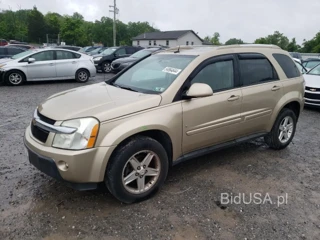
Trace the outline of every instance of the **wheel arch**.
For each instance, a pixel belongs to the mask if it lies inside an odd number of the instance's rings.
[[[5,72],[5,77],[7,77],[9,73],[10,74],[12,72],[16,71],[22,73],[25,81],[27,81],[27,75],[24,71],[20,69],[14,69],[16,68],[8,70]]]

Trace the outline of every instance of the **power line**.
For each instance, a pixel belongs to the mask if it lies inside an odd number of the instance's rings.
[[[109,12],[113,12],[113,16],[114,14],[113,19],[113,45],[116,46],[116,14],[120,13],[119,12],[119,10],[116,6],[116,0],[114,0],[114,4],[113,6],[111,5],[108,6],[113,10],[109,10]]]

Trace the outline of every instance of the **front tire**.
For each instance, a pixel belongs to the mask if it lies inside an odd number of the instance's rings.
[[[133,138],[118,148],[113,155],[110,160],[107,167],[105,180],[107,188],[117,199],[125,203],[131,203],[144,200],[152,196],[163,184],[167,176],[169,166],[167,153],[161,144],[157,141],[149,137],[142,136],[138,136]]]
[[[294,112],[290,109],[286,108],[284,108],[279,114],[270,133],[264,137],[265,141],[270,148],[277,150],[283,149],[287,147],[291,142],[295,134],[297,121],[297,117]]]
[[[26,80],[24,75],[23,73],[19,71],[14,70],[12,71],[11,71],[6,74],[5,81],[7,85],[12,86],[17,86],[22,85],[25,80]]]
[[[76,72],[76,77],[75,77],[77,82],[84,83],[88,81],[90,76],[89,72],[88,71],[84,69],[81,69]]]
[[[111,63],[109,62],[105,62],[103,63],[102,64],[102,69],[103,73],[110,73],[112,69],[111,68]]]

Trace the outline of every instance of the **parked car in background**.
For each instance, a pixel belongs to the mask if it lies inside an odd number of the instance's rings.
[[[27,148],[30,163],[46,174],[80,190],[94,189],[103,183],[116,198],[125,203],[131,203],[144,200],[152,196],[163,185],[171,167],[181,162],[260,137],[264,137],[266,144],[274,150],[284,149],[292,142],[296,129],[296,125],[303,108],[304,80],[289,54],[276,46],[247,45],[176,48],[154,54],[138,62],[108,81],[59,93],[47,99],[35,109],[33,118],[24,134],[24,141]]]
[[[16,47],[13,47],[9,45],[5,46],[1,46],[0,49],[0,58],[10,58],[15,55],[20,53],[26,51],[25,49]]]
[[[320,63],[320,58],[309,58],[305,60],[304,60],[302,64],[308,71],[315,67],[316,66]]]
[[[33,49],[35,49],[35,47],[31,45],[21,44],[10,44],[7,46],[12,46],[22,48],[26,50]]]
[[[125,68],[131,65],[135,62],[143,58],[151,55],[153,53],[162,50],[162,48],[148,48],[139,51],[135,53],[129,57],[121,58],[113,61],[111,65],[112,72],[117,73],[124,69]]]
[[[305,105],[308,106],[312,107],[316,107],[320,108],[320,64],[318,64],[318,65],[305,74],[304,73],[304,78],[306,83],[305,90]]]
[[[4,46],[8,45],[8,42],[4,39],[0,39],[0,46]]]
[[[97,48],[89,52],[86,52],[86,54],[91,55],[91,56],[96,55],[101,53],[109,47],[100,47],[98,48]]]
[[[79,51],[81,48],[82,47],[75,46],[61,45],[60,46],[56,46],[55,48],[64,49],[75,51]]]
[[[298,62],[302,63],[303,60],[301,54],[297,52],[289,52],[289,53],[293,58],[298,59]]]
[[[54,49],[50,48],[48,49],[37,49],[31,50],[15,55],[10,59],[0,61],[0,79],[4,80],[9,85],[17,86],[22,84],[26,81],[54,80],[75,79],[79,82],[83,83],[88,81],[90,77],[94,77],[96,74],[96,70],[93,63],[92,57],[87,55],[72,51],[63,49]]]
[[[92,51],[100,47],[98,46],[86,46],[88,47],[84,47],[79,50],[79,52],[83,53],[87,53]]]
[[[127,46],[123,46],[121,47],[111,47],[105,50],[101,53],[98,55],[94,55],[93,58],[95,66],[97,70],[97,71],[102,70],[102,72],[106,73],[110,73],[112,71],[111,66],[111,64],[114,60],[130,56],[143,48],[139,47]]]
[[[302,74],[309,72],[308,71],[300,62],[301,61],[296,60],[298,59],[293,58],[296,65],[299,70]]]

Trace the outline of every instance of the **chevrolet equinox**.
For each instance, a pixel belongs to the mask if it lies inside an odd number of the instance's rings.
[[[143,200],[149,197],[159,189],[166,179],[169,168],[177,163],[242,142],[262,137],[270,148],[278,150],[287,147],[294,137],[297,121],[304,105],[304,80],[288,52],[272,45],[235,45],[231,46],[209,47],[183,46],[156,53],[142,59],[107,81],[58,93],[50,97],[37,107],[30,125],[26,129],[24,141],[27,148],[30,163],[46,174],[78,190],[96,189],[99,183],[104,183],[112,194],[123,203],[130,203]]]

